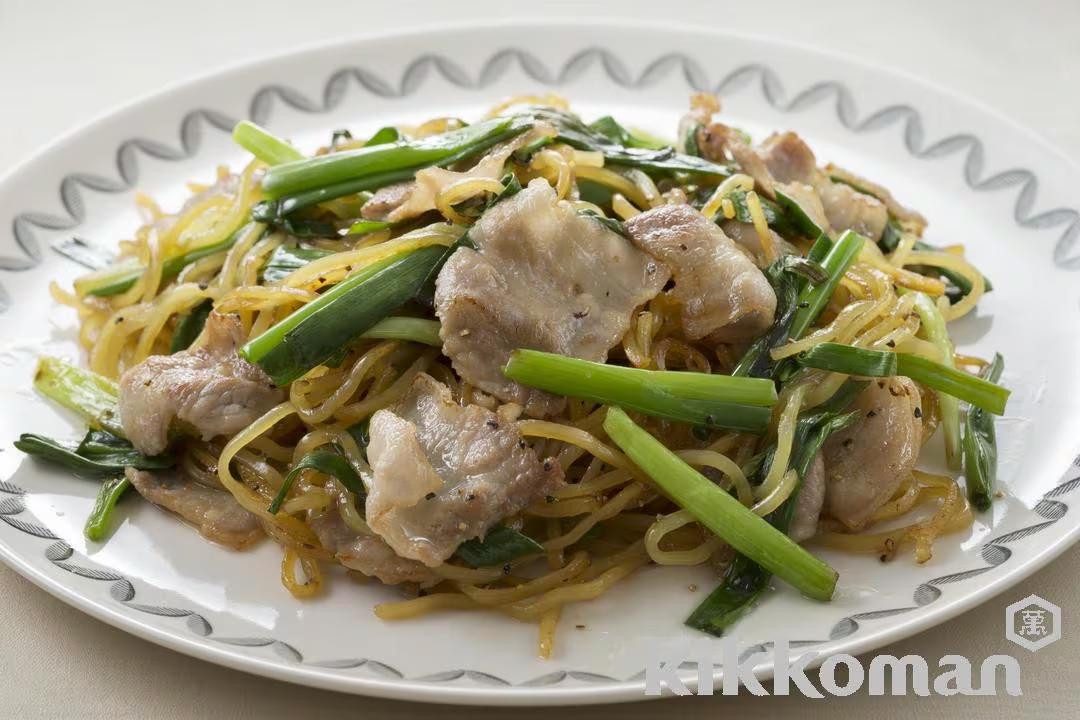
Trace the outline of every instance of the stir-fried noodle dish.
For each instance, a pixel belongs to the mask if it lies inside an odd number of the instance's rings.
[[[897,562],[928,562],[940,537],[966,530],[996,496],[994,423],[1009,395],[998,383],[1003,361],[960,354],[951,343],[948,324],[971,312],[992,285],[968,260],[963,246],[925,241],[926,220],[873,181],[819,159],[794,131],[755,138],[723,122],[717,97],[699,94],[669,140],[605,116],[587,123],[557,96],[513,98],[478,119],[436,118],[417,126],[388,126],[365,138],[340,129],[310,156],[254,124],[239,123],[233,139],[254,157],[243,168],[222,168],[173,213],[137,195],[146,223],[106,263],[51,295],[77,313],[85,363],[42,357],[34,383],[41,393],[85,418],[90,430],[76,443],[26,433],[17,447],[102,483],[85,534],[103,542],[136,492],[219,545],[241,551],[268,537],[282,548],[281,582],[290,594],[306,599],[350,578],[400,587],[400,599],[373,608],[385,622],[445,611],[486,610],[538,625],[540,655],[550,657],[562,608],[595,598],[647,565],[706,565],[717,580],[685,622],[693,628],[720,635],[779,578],[816,602],[832,598],[838,574],[811,551],[825,547]],[[947,475],[919,470],[921,450],[936,432],[942,435]]]

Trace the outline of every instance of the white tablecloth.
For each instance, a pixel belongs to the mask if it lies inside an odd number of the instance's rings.
[[[119,104],[189,76],[248,59],[323,41],[394,30],[409,22],[431,23],[498,17],[523,4],[500,1],[375,3],[190,0],[176,3],[124,1],[62,4],[28,0],[0,0],[0,169],[11,167],[48,140]],[[779,3],[765,0],[662,3],[627,0],[602,3],[552,0],[527,6],[534,17],[594,16],[674,21],[772,37],[831,50],[906,71],[975,98],[1033,128],[1074,157],[1080,157],[1080,41],[1080,2],[1073,0],[950,2],[931,0]],[[5,567],[0,567],[0,717],[198,718],[225,715],[262,718],[341,717],[505,717],[506,711],[426,706],[353,697],[284,684],[213,666],[169,651],[95,621],[47,595]],[[795,712],[803,718],[849,716],[886,718],[1025,717],[1076,716],[1075,689],[1080,683],[1080,629],[1074,629],[1073,579],[1080,573],[1080,553],[1074,549],[1027,581],[959,618],[885,650],[897,656],[916,651],[931,660],[952,652],[977,660],[996,653],[1014,653],[1021,659],[1023,698],[870,698],[865,692],[847,699],[763,698],[714,698],[559,711],[566,720],[616,712],[625,719],[671,712],[747,719]],[[1034,591],[1063,608],[1064,639],[1034,655],[1011,645],[1003,637],[1004,607]],[[515,717],[540,716],[548,711],[521,710]]]

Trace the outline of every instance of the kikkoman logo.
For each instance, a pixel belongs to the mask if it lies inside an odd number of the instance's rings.
[[[1053,643],[1062,637],[1060,608],[1038,596],[1033,594],[1016,603],[1011,604],[1006,610],[1005,630],[1008,639],[1032,652],[1036,651]]]
[[[770,661],[773,667],[772,695],[790,695],[793,684],[799,693],[812,698],[822,698],[826,695],[845,696],[853,694],[867,684],[870,695],[965,695],[998,695],[998,677],[1004,680],[1004,692],[1012,696],[1021,696],[1020,669],[1016,659],[1006,655],[992,655],[983,660],[978,670],[978,687],[974,685],[973,665],[967,658],[959,655],[947,655],[939,658],[933,676],[927,660],[917,655],[896,656],[880,655],[872,658],[867,669],[859,658],[844,653],[825,656],[811,650],[792,660],[788,642],[782,639],[771,643],[771,649],[741,654],[736,640],[726,637],[721,644],[721,663],[715,664],[713,655],[715,642],[707,640],[661,640],[652,645],[651,660],[645,668],[646,695],[662,695],[665,688],[676,695],[693,694],[679,674],[679,669],[697,666],[697,695],[714,694],[713,675],[715,669],[723,669],[722,695],[736,695],[744,690],[754,695],[769,695],[769,691],[755,675],[754,668]],[[819,661],[820,665],[815,673],[808,668]],[[811,680],[816,674],[818,685]]]

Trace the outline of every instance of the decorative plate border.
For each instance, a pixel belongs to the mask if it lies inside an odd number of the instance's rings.
[[[701,64],[684,53],[666,53],[653,61],[636,77],[613,51],[591,46],[576,53],[554,72],[534,55],[519,49],[501,49],[483,63],[475,79],[446,55],[425,54],[408,64],[397,83],[389,83],[365,67],[353,66],[337,69],[325,82],[321,98],[314,100],[287,85],[265,85],[254,94],[247,113],[255,122],[266,123],[277,101],[305,113],[326,113],[339,105],[353,81],[370,93],[384,98],[400,98],[416,93],[433,71],[462,89],[479,90],[494,84],[515,64],[532,80],[555,87],[573,81],[598,64],[613,83],[628,89],[644,88],[678,71],[691,90],[734,94],[757,80],[764,99],[777,111],[788,113],[833,100],[838,121],[848,130],[859,134],[903,122],[904,145],[912,157],[924,160],[964,153],[963,178],[970,189],[979,193],[1016,189],[1012,215],[1018,227],[1039,230],[1064,226],[1053,250],[1053,263],[1064,270],[1080,270],[1080,253],[1074,252],[1080,233],[1080,211],[1060,207],[1035,214],[1039,180],[1032,170],[1016,167],[984,177],[985,145],[974,133],[954,134],[928,144],[920,111],[908,104],[888,105],[859,120],[853,92],[840,81],[818,81],[788,99],[777,71],[761,63],[741,65],[713,85]],[[455,669],[409,678],[395,667],[369,657],[309,661],[297,647],[271,636],[218,636],[209,620],[194,610],[136,602],[135,584],[112,570],[86,565],[89,560],[45,527],[18,517],[26,509],[22,498],[28,491],[12,483],[0,482],[0,521],[23,533],[51,542],[44,549],[45,557],[57,568],[81,577],[110,584],[108,593],[118,604],[149,615],[185,619],[185,628],[195,636],[233,647],[269,648],[286,663],[333,669],[365,668],[383,679],[444,684],[464,678],[484,685],[523,688],[555,685],[570,679],[590,683],[622,683],[642,680],[644,670],[624,679],[588,671],[559,669],[518,684],[482,670]],[[119,193],[133,189],[139,175],[138,154],[144,154],[158,160],[175,161],[194,157],[201,146],[203,126],[230,133],[236,120],[227,114],[199,108],[184,115],[179,126],[179,147],[140,137],[123,141],[115,153],[118,179],[87,173],[68,174],[60,183],[59,196],[67,216],[27,211],[16,215],[11,226],[16,243],[26,257],[0,256],[0,270],[15,272],[33,269],[44,260],[34,229],[73,230],[85,220],[84,188],[102,193]],[[941,586],[970,580],[1005,564],[1013,554],[1008,545],[1044,530],[1064,518],[1071,508],[1058,499],[1080,487],[1080,456],[1073,461],[1062,482],[1044,494],[1033,510],[1043,521],[984,541],[979,551],[983,566],[926,580],[913,590],[912,605],[853,614],[838,621],[824,639],[792,640],[790,647],[806,647],[846,638],[859,631],[861,623],[908,613],[937,601],[943,594]],[[771,648],[771,642],[745,648],[742,657]],[[10,298],[0,284],[0,313],[11,306]]]

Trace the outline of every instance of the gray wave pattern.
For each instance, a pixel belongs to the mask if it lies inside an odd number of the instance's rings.
[[[1018,226],[1032,229],[1065,228],[1054,249],[1054,263],[1065,270],[1080,270],[1080,254],[1073,253],[1080,231],[1080,213],[1073,209],[1059,208],[1034,214],[1039,181],[1031,170],[1016,168],[984,177],[985,147],[973,133],[958,134],[927,144],[924,124],[918,111],[910,105],[889,105],[860,120],[852,91],[835,80],[814,84],[788,99],[778,73],[761,63],[741,66],[713,85],[701,63],[682,53],[669,53],[654,60],[636,77],[612,51],[593,47],[577,52],[554,73],[532,54],[516,49],[500,50],[484,63],[475,79],[444,55],[425,55],[409,63],[396,86],[360,66],[340,69],[330,76],[318,101],[284,85],[268,85],[255,92],[248,111],[255,122],[267,123],[277,102],[307,113],[325,113],[340,105],[353,81],[369,93],[382,97],[404,97],[417,91],[433,72],[461,89],[482,89],[497,81],[516,64],[531,79],[549,85],[568,84],[598,65],[615,84],[627,88],[645,88],[678,71],[691,89],[731,95],[757,82],[765,99],[778,111],[792,112],[832,100],[842,126],[859,134],[902,122],[905,147],[917,159],[933,159],[964,152],[964,180],[973,191],[991,192],[1018,187],[1013,216]],[[83,565],[87,561],[45,527],[13,516],[23,513],[22,488],[11,483],[0,483],[0,492],[10,496],[0,502],[0,522],[51,543],[45,550],[46,558],[57,567],[83,578],[110,583],[110,598],[138,612],[168,618],[183,618],[189,632],[217,643],[241,648],[268,649],[285,662],[332,669],[363,669],[383,679],[406,681],[406,674],[390,665],[370,658],[307,659],[295,646],[275,638],[217,636],[207,618],[190,609],[137,603],[134,583],[111,570]],[[68,217],[38,213],[21,213],[13,223],[14,239],[26,258],[0,256],[0,270],[25,271],[42,262],[41,250],[32,229],[74,229],[86,217],[82,189],[113,194],[131,189],[138,178],[138,154],[161,160],[181,160],[198,153],[204,125],[228,133],[236,120],[215,110],[198,109],[183,116],[178,147],[140,137],[123,142],[116,152],[117,179],[82,173],[69,174],[61,183],[60,198]],[[1056,499],[1080,487],[1079,473],[1049,490],[1033,510],[1043,521],[986,541],[979,550],[982,566],[925,581],[913,591],[912,605],[853,614],[836,622],[825,638],[790,641],[791,647],[808,647],[852,636],[865,623],[901,615],[936,602],[944,593],[941,587],[981,576],[1010,560],[1013,551],[1005,546],[1021,541],[1062,520],[1070,506]],[[465,679],[481,685],[505,687],[537,687],[554,685],[570,680],[598,684],[641,681],[644,670],[622,679],[585,670],[556,670],[518,684],[486,671],[453,669],[408,679],[441,684]],[[743,656],[770,649],[770,642],[747,647]],[[0,286],[0,312],[11,303]],[[1080,465],[1078,457],[1068,471],[1075,474]],[[686,663],[684,669],[696,669],[695,663]]]

